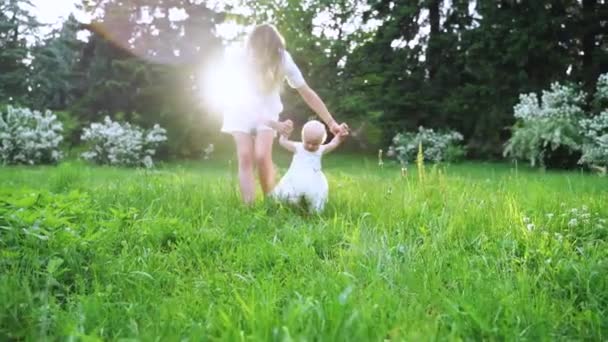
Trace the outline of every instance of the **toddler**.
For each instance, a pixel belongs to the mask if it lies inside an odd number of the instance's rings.
[[[339,146],[346,135],[341,134],[337,135],[327,144],[323,144],[327,137],[325,126],[320,122],[315,119],[306,123],[302,130],[302,142],[297,142],[289,141],[285,135],[281,135],[279,139],[280,145],[294,154],[291,164],[287,172],[273,191],[271,196],[277,200],[297,204],[304,200],[308,205],[311,212],[319,213],[323,210],[328,198],[328,184],[326,178],[321,169],[321,160],[323,155],[332,151]]]

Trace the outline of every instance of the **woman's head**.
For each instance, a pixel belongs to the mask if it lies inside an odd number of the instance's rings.
[[[249,37],[247,44],[247,48],[253,59],[256,73],[259,82],[263,90],[267,92],[280,88],[284,77],[283,63],[283,59],[285,48],[285,44],[284,39],[275,27],[269,24],[263,24],[255,27]]]
[[[302,132],[302,138],[303,144],[306,150],[313,152],[318,150],[320,145],[324,143],[327,137],[327,133],[324,125],[319,121],[315,120],[311,120],[306,123],[303,127]]]

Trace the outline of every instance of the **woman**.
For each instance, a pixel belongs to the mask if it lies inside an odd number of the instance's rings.
[[[275,185],[275,172],[272,157],[272,152],[275,130],[284,135],[290,134],[293,128],[291,121],[278,122],[278,118],[283,109],[280,97],[280,90],[286,78],[291,87],[297,90],[309,107],[326,123],[333,134],[348,135],[348,128],[346,124],[339,124],[335,121],[322,100],[306,83],[299,69],[286,49],[284,39],[274,26],[267,24],[256,26],[248,39],[245,50],[245,64],[249,66],[250,74],[247,78],[252,90],[248,108],[239,108],[225,113],[222,131],[231,134],[235,139],[238,161],[240,189],[243,201],[247,204],[253,203],[255,198],[255,180],[254,169],[257,164],[261,186],[265,195],[269,194]]]

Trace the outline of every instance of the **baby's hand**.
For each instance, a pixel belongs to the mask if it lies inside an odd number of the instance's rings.
[[[292,133],[293,129],[293,122],[290,120],[286,120],[282,122],[279,122],[277,126],[277,131],[282,135],[287,137]]]

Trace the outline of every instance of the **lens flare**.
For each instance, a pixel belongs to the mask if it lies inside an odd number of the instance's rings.
[[[202,100],[213,112],[222,113],[228,111],[245,110],[254,108],[254,102],[256,98],[253,86],[253,81],[251,68],[249,68],[244,55],[237,49],[226,49],[222,54],[210,60],[201,71],[199,88],[201,91]]]
[[[214,23],[223,21],[223,14],[215,11],[204,4],[195,4],[170,6],[162,1],[151,1],[149,5],[143,4],[135,0],[105,1],[89,2],[85,7],[90,16],[91,23],[84,26],[87,30],[130,55],[152,63],[189,67],[198,64],[222,45],[222,39],[214,33]]]

